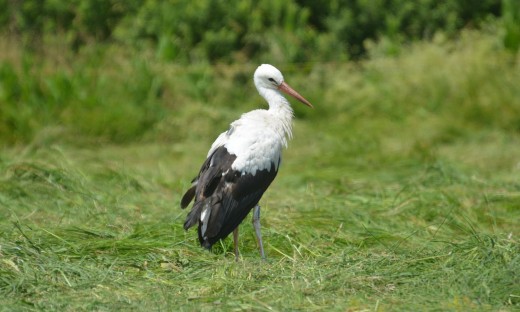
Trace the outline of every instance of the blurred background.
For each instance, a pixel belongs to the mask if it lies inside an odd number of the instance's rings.
[[[209,137],[208,142],[241,113],[263,105],[251,82],[254,69],[261,63],[270,63],[280,68],[290,83],[314,103],[317,109],[311,113],[296,106],[297,114],[335,130],[374,120],[397,125],[400,130],[426,124],[442,130],[435,135],[445,141],[483,126],[518,133],[520,129],[520,109],[518,53],[520,42],[520,2],[516,0],[459,0],[437,1],[360,0],[319,2],[307,0],[231,1],[208,0],[136,1],[108,0],[0,0],[0,144],[5,146],[30,143],[41,144],[60,142],[73,144],[124,143],[145,140],[168,142]],[[390,130],[381,124],[376,131]]]

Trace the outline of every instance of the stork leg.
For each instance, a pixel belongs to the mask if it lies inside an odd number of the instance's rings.
[[[260,253],[262,259],[265,259],[265,254],[263,246],[262,237],[260,227],[260,206],[256,205],[253,210],[253,218],[252,220],[258,244]]]
[[[238,261],[239,259],[238,241],[239,228],[237,225],[237,227],[233,232],[234,251],[235,255],[235,260]]]

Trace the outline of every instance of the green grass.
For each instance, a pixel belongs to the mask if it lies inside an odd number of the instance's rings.
[[[99,68],[83,59],[71,63],[114,78],[113,95],[88,113],[97,132],[83,132],[86,121],[69,122],[81,105],[46,115],[41,128],[30,122],[34,135],[19,132],[25,139],[0,151],[0,305],[2,310],[213,310],[430,311],[517,310],[520,305],[520,132],[520,74],[518,58],[498,46],[499,39],[492,35],[466,33],[456,42],[423,43],[403,48],[400,57],[375,57],[361,64],[322,64],[301,68],[286,66],[286,80],[313,102],[315,111],[296,106],[295,138],[290,144],[278,177],[262,200],[262,221],[267,261],[260,261],[250,220],[241,225],[240,261],[235,263],[230,238],[208,252],[198,246],[195,232],[181,229],[187,211],[179,209],[180,197],[200,165],[213,138],[241,113],[262,104],[249,80],[254,67],[194,67],[182,69],[166,64],[162,69],[152,61],[143,67],[106,61]],[[132,98],[123,91],[133,89],[149,106],[133,105],[120,109],[107,127],[132,139],[127,144],[114,144],[96,116],[119,98]],[[126,118],[156,106],[163,108],[140,136],[122,129]],[[130,75],[146,70],[161,83],[161,97],[146,97],[149,86],[134,90]],[[73,71],[63,76],[73,81],[71,100],[89,90],[99,99],[111,88],[80,84]],[[43,63],[51,78],[66,67],[49,68]],[[113,69],[118,66],[127,71],[124,76]],[[45,101],[25,94],[19,98]],[[133,131],[142,127],[139,117]]]

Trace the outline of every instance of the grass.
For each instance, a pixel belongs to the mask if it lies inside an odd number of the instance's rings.
[[[231,239],[226,239],[209,253],[198,246],[195,232],[181,229],[186,212],[179,209],[179,200],[199,166],[213,138],[241,113],[260,105],[244,68],[223,67],[179,69],[166,64],[163,70],[155,68],[153,62],[145,68],[161,81],[161,97],[144,97],[145,91],[136,91],[147,102],[146,111],[158,104],[163,109],[143,134],[124,144],[114,144],[102,131],[95,135],[66,122],[81,105],[60,113],[56,122],[51,115],[35,136],[22,134],[30,142],[6,147],[0,153],[0,301],[2,310],[223,310],[446,311],[489,310],[512,311],[520,307],[520,231],[520,164],[518,59],[498,47],[494,35],[467,33],[457,42],[420,43],[409,47],[398,58],[376,57],[361,64],[320,65],[302,69],[287,67],[286,80],[314,103],[315,111],[298,106],[294,139],[287,150],[281,172],[261,202],[263,231],[268,260],[260,261],[250,221],[241,226],[241,261],[234,262]],[[133,86],[131,78],[121,88],[114,82],[114,95],[106,100],[113,104]],[[117,130],[127,111],[123,107],[109,126]],[[72,99],[92,86],[73,83]],[[144,69],[122,64],[130,75]],[[102,129],[94,109],[90,114],[95,127]],[[93,96],[101,98],[106,87],[95,88]],[[140,106],[131,104],[130,115],[139,112]],[[245,90],[231,90],[234,85],[243,85]],[[63,76],[74,81],[73,72]],[[22,99],[40,100],[23,94]],[[114,71],[114,80],[124,79]],[[107,60],[103,69],[112,70]],[[103,75],[108,73],[91,65]]]

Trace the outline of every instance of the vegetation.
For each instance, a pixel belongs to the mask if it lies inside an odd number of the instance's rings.
[[[0,24],[12,30],[0,40],[0,204],[0,302],[2,310],[307,310],[512,311],[520,308],[520,179],[520,56],[518,49],[516,1],[482,1],[483,10],[473,15],[455,14],[457,23],[418,27],[404,16],[394,36],[388,30],[391,13],[385,23],[374,25],[377,38],[363,42],[360,62],[345,62],[357,54],[338,35],[350,33],[350,28],[332,21],[348,17],[347,9],[367,12],[368,1],[355,1],[357,6],[342,7],[339,1],[317,9],[310,3],[288,1],[279,9],[294,12],[299,19],[292,21],[285,15],[257,29],[265,38],[239,33],[234,47],[207,55],[208,37],[194,42],[190,54],[175,46],[178,34],[167,31],[168,15],[160,19],[161,25],[139,23],[159,14],[181,16],[167,8],[175,2],[147,1],[142,2],[72,1],[66,7],[59,1],[1,1],[10,10],[0,10]],[[281,172],[261,202],[263,208],[262,223],[268,261],[260,261],[250,221],[241,225],[241,260],[235,263],[230,238],[208,252],[198,246],[195,231],[185,232],[181,226],[187,212],[178,208],[180,199],[215,137],[243,112],[264,106],[250,79],[258,63],[268,61],[281,68],[288,82],[315,105],[314,111],[296,103],[295,137],[285,154]],[[318,44],[317,50],[300,52],[308,35]],[[242,40],[257,40],[266,46],[253,53]],[[304,32],[284,31],[283,25],[307,25]],[[217,29],[232,19],[212,20]],[[44,12],[37,18],[25,18],[26,12]],[[41,46],[27,41],[30,36],[41,38]],[[468,30],[464,17],[480,26]],[[220,12],[222,3],[215,1],[211,11]],[[396,1],[395,12],[418,13],[400,8]],[[422,1],[424,13],[433,1]],[[188,23],[183,31],[200,29]],[[12,10],[13,3],[23,6],[19,11]],[[207,1],[194,1],[194,5],[208,5]],[[100,13],[89,15],[91,5]],[[186,15],[190,23],[199,15]],[[253,18],[243,18],[244,23],[253,23]]]
[[[0,4],[0,27],[19,37],[34,49],[38,49],[48,36],[61,32],[67,45],[76,51],[94,42],[115,42],[139,49],[154,48],[159,57],[179,63],[188,63],[205,61],[213,62],[220,61],[228,62],[277,57],[279,62],[325,61],[343,60],[348,57],[359,58],[365,54],[365,41],[383,36],[397,42],[432,38],[439,30],[453,37],[464,27],[470,26],[475,27],[488,19],[501,15],[502,0],[452,1],[423,0],[414,2],[395,0],[368,1],[364,0],[319,2],[306,0],[275,0],[263,1],[241,0],[174,0],[167,1],[145,0],[137,1],[103,0],[88,1],[82,0],[34,0],[14,1],[2,0]],[[515,0],[504,0],[504,16],[511,12],[508,5],[515,6]]]

